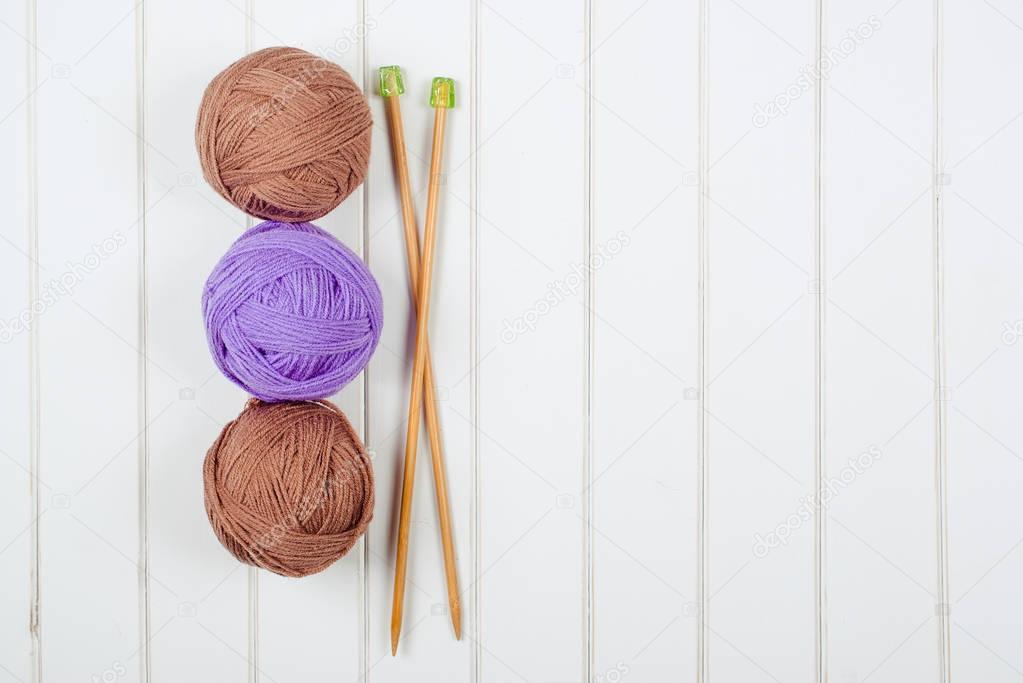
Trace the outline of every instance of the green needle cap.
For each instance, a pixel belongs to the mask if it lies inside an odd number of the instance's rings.
[[[435,108],[453,108],[455,105],[455,96],[454,83],[453,79],[444,77],[435,77],[432,82],[430,101],[430,105]]]
[[[388,97],[403,94],[405,90],[401,69],[398,65],[380,67],[379,72],[379,88],[381,96]]]

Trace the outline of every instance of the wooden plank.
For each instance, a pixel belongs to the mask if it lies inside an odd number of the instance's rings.
[[[139,475],[140,324],[139,219],[143,209],[139,195],[135,7],[128,3],[93,6],[38,2],[39,76],[49,79],[38,92],[38,221],[40,296],[53,298],[39,317],[39,472],[43,513],[39,521],[40,595],[39,624],[43,658],[41,680],[65,681],[89,676],[136,675],[141,637],[139,601],[139,509],[137,491]]]
[[[481,680],[584,680],[588,666],[584,615],[587,595],[586,523],[587,421],[588,343],[585,326],[589,296],[585,272],[588,256],[585,78],[586,18],[583,2],[555,4],[483,5],[480,10],[480,101],[478,238],[479,260],[479,443],[481,514],[480,540]]]
[[[699,247],[697,230],[699,146],[699,2],[657,2],[595,3],[592,47],[595,186],[593,341],[597,361],[593,389],[592,541],[593,545],[593,681],[662,680],[669,671],[682,681],[695,679],[698,612],[697,472]]]
[[[367,540],[369,565],[368,656],[368,678],[374,681],[404,681],[412,677],[456,682],[469,680],[475,630],[469,621],[472,548],[470,543],[472,451],[470,387],[470,222],[469,199],[471,22],[469,3],[395,3],[385,0],[367,2],[367,49],[375,125],[368,193],[368,261],[382,288],[385,305],[385,325],[381,342],[369,368],[368,441],[373,452],[378,483],[375,519]],[[457,106],[448,115],[430,323],[430,338],[448,472],[449,491],[463,597],[463,642],[454,641],[448,610],[429,451],[423,429],[413,509],[404,626],[397,658],[391,656],[389,637],[395,549],[414,329],[402,230],[382,103],[374,88],[378,67],[396,63],[403,68],[407,90],[402,100],[410,167],[420,225],[423,219],[433,111],[427,104],[431,77],[444,74],[455,79]]]
[[[826,369],[826,476],[829,481],[827,533],[828,669],[836,679],[898,680],[938,677],[940,662],[936,613],[938,568],[935,485],[935,429],[934,248],[931,194],[933,123],[932,63],[933,4],[924,0],[909,0],[894,7],[882,1],[849,5],[829,4],[826,28],[826,50],[834,64],[826,81],[825,160],[825,215],[827,255]]]
[[[707,664],[710,677],[726,680],[808,680],[814,675],[814,626],[813,523],[801,523],[783,545],[762,553],[757,542],[792,516],[813,488],[814,334],[813,318],[814,172],[814,99],[812,91],[790,92],[802,69],[815,60],[814,2],[804,1],[782,4],[712,3],[708,29],[708,265],[706,418],[707,430]],[[785,112],[764,121],[761,110],[786,97]]]
[[[949,518],[951,671],[955,677],[995,682],[1018,680],[1023,670],[1023,656],[1018,645],[1023,634],[1023,597],[1017,579],[1023,566],[1023,517],[1018,492],[1023,476],[1023,429],[1019,421],[1017,380],[1023,367],[1019,342],[1023,305],[1019,276],[1023,262],[1022,210],[1016,198],[1022,175],[1014,153],[1023,142],[1020,118],[1023,97],[1017,88],[1002,87],[1006,77],[1023,69],[1023,44],[1020,40],[1023,11],[1012,3],[993,2],[979,6],[958,0],[944,2],[942,93],[944,160],[943,206],[947,364]]]
[[[248,634],[246,569],[221,547],[210,528],[203,505],[201,464],[205,453],[225,423],[235,417],[246,401],[243,392],[221,376],[209,355],[201,322],[200,298],[205,279],[215,263],[245,226],[245,218],[204,183],[194,145],[194,124],[199,101],[210,78],[245,53],[246,21],[241,3],[147,2],[146,104],[148,113],[146,186],[150,209],[147,217],[148,335],[149,506],[151,660],[154,677],[169,680],[207,679],[254,680]]]
[[[35,42],[27,3],[9,3],[0,8],[0,18],[14,34],[0,45],[0,61],[9,66],[2,71],[0,93],[0,145],[7,152],[0,170],[0,201],[7,209],[7,216],[0,227],[0,280],[4,294],[0,303],[0,375],[5,378],[5,391],[0,392],[0,409],[13,429],[4,429],[0,438],[0,499],[5,503],[0,520],[0,581],[6,587],[0,599],[0,642],[6,643],[0,656],[0,671],[16,680],[29,680],[32,667],[32,640],[30,625],[32,600],[33,542],[32,524],[36,514],[31,456],[32,369],[31,358],[34,288],[29,279],[34,268],[32,251],[34,174],[29,165],[34,155],[30,124],[34,116],[30,97],[36,76],[29,70],[43,60],[31,45]]]
[[[258,658],[262,678],[280,683],[315,680],[356,680],[361,672],[362,641],[361,602],[361,576],[362,548],[359,544],[343,559],[322,573],[298,581],[261,571],[258,575]],[[253,13],[253,49],[279,45],[299,47],[346,68],[357,82],[362,81],[361,48],[357,1],[304,0],[296,3],[257,3]],[[316,222],[358,253],[363,241],[361,216],[364,193],[360,191],[351,196],[339,207]],[[332,398],[362,435],[364,418],[362,408],[364,376],[360,376]],[[387,149],[379,145],[374,152],[381,157]]]

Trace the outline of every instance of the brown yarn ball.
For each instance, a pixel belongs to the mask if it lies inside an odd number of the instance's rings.
[[[326,60],[296,48],[276,47],[259,50],[237,61],[215,77],[204,92],[196,126],[196,142],[205,179],[224,198],[248,214],[266,219],[288,222],[305,222],[317,219],[335,208],[363,182],[368,170],[372,120],[367,98],[346,71]]]
[[[206,455],[203,472],[206,512],[215,533],[225,548],[241,561],[285,576],[300,577],[319,572],[347,553],[366,529],[372,517],[374,502],[374,481],[372,467],[364,447],[345,415],[329,401],[266,403],[252,398],[238,417],[226,425]]]

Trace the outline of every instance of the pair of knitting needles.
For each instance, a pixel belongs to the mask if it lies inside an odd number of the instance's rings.
[[[392,655],[396,654],[402,624],[408,554],[409,534],[421,411],[425,412],[431,452],[450,613],[456,639],[461,639],[461,614],[444,463],[428,339],[428,322],[439,191],[446,116],[447,109],[454,106],[454,82],[448,78],[433,78],[430,102],[435,111],[422,256],[420,252],[399,97],[405,90],[400,67],[389,66],[380,68],[380,91],[385,101],[395,170],[399,186],[409,275],[417,310],[416,340],[409,405],[392,608],[391,633]]]

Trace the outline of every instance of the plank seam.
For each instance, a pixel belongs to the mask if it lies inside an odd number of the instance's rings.
[[[595,366],[595,311],[595,275],[591,269],[585,269],[585,293],[584,340],[585,348],[584,401],[583,496],[584,607],[583,681],[593,680],[595,654],[594,639],[596,624],[594,605],[594,558],[593,545],[594,497],[591,483],[593,452],[593,382]],[[594,239],[594,184],[593,163],[594,151],[593,136],[594,112],[593,21],[594,11],[593,0],[586,0],[584,7],[584,52],[586,56],[584,114],[585,119],[584,162],[585,225],[584,232],[584,263],[592,263]]]
[[[707,376],[708,352],[707,344],[708,274],[709,248],[707,230],[709,187],[709,120],[708,113],[709,101],[708,41],[709,9],[708,0],[699,0],[698,77],[698,172],[700,189],[698,200],[698,327],[698,371],[697,466],[698,474],[697,497],[697,534],[698,538],[697,597],[698,604],[697,651],[697,683],[708,682],[708,645],[707,641],[708,621],[708,507],[707,503],[709,475],[708,471],[707,424],[708,385]]]
[[[360,542],[358,560],[359,582],[360,630],[359,665],[360,681],[367,682],[369,678],[369,669],[370,627],[368,563],[369,553],[369,534],[364,534]],[[369,96],[371,80],[368,53],[369,32],[366,27],[367,19],[367,0],[358,0],[357,9],[357,25],[361,31],[360,60],[362,69],[362,85],[364,93]],[[359,225],[360,255],[365,263],[369,264],[369,233],[368,222],[370,197],[369,192],[370,179],[368,172],[361,189],[361,205],[358,219]],[[367,364],[362,377],[361,406],[361,430],[364,443],[368,445],[370,441],[368,412],[370,403],[370,369]]]
[[[825,419],[825,318],[826,312],[825,273],[826,267],[823,169],[824,165],[824,142],[823,138],[825,97],[823,77],[818,77],[815,82],[814,123],[814,188],[815,232],[814,275],[815,281],[814,312],[814,451],[815,489],[812,493],[814,504],[814,573],[815,595],[815,673],[817,682],[824,683],[828,680],[827,653],[826,509],[822,502],[821,493],[826,486],[827,470],[825,455],[826,426]],[[815,64],[818,68],[824,57],[826,0],[817,0],[815,4]]]
[[[259,683],[260,674],[259,663],[259,580],[258,569],[250,566],[247,571],[247,631],[248,667],[247,678],[252,683]],[[243,13],[244,45],[244,54],[252,53],[254,42],[255,8],[255,0],[245,0],[245,9]],[[247,215],[245,221],[245,230],[250,229],[254,224],[253,219]]]
[[[147,27],[145,4],[141,2],[136,8],[135,42],[136,48],[136,115],[138,122],[137,150],[139,233],[138,261],[139,275],[139,346],[140,350],[138,388],[140,403],[138,412],[140,441],[138,454],[139,542],[138,578],[140,633],[139,655],[140,681],[147,683],[151,678],[151,655],[149,644],[151,633],[151,613],[149,585],[149,462],[148,337],[148,270],[147,247],[148,156],[146,148],[147,114],[145,81]]]
[[[479,375],[480,353],[479,324],[480,298],[480,272],[478,214],[480,206],[480,164],[479,133],[481,124],[480,93],[481,37],[480,0],[471,0],[472,38],[470,72],[471,108],[470,145],[472,152],[470,163],[470,340],[470,415],[472,427],[471,450],[472,507],[470,537],[473,582],[470,595],[473,644],[470,660],[470,678],[473,683],[483,682],[482,605],[481,575],[482,567],[482,548],[480,540],[480,531],[482,520],[482,498],[479,454],[480,436],[480,379]]]
[[[948,546],[947,469],[948,465],[947,438],[948,424],[946,386],[947,377],[944,298],[944,232],[941,184],[944,171],[944,158],[942,106],[943,52],[943,0],[935,0],[933,7],[934,32],[933,61],[933,151],[932,201],[934,244],[934,316],[935,368],[936,466],[935,470],[938,579],[939,668],[941,680],[945,683],[951,682],[950,655],[950,634],[948,572],[949,553]]]
[[[42,676],[41,596],[40,573],[41,558],[40,525],[41,506],[39,485],[40,447],[40,356],[39,327],[42,321],[38,321],[29,329],[29,456],[31,523],[30,558],[30,610],[28,621],[31,643],[31,658],[30,667],[32,683],[40,683]],[[27,0],[26,32],[29,38],[26,45],[26,88],[30,91],[26,103],[27,226],[30,260],[28,290],[28,306],[31,311],[33,302],[39,299],[39,236],[38,213],[37,114],[38,59],[34,46],[37,42],[37,0]]]

